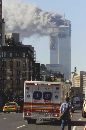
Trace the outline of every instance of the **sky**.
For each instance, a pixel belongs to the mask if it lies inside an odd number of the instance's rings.
[[[71,71],[73,71],[75,66],[76,68],[77,66],[77,71],[86,71],[86,62],[85,58],[86,54],[86,45],[85,41],[86,37],[86,0],[22,0],[24,4],[25,3],[33,5],[37,5],[36,6],[44,11],[52,12],[60,14],[64,16],[65,16],[65,18],[71,21]],[[34,36],[26,38],[23,41],[24,44],[30,44],[35,47],[36,53],[36,61],[41,63],[42,64],[49,64],[50,62],[49,53],[49,37],[47,36],[40,36],[34,35]]]

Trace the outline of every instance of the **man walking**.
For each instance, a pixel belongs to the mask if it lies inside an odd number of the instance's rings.
[[[71,121],[71,115],[70,111],[71,109],[71,105],[69,101],[69,97],[68,97],[64,100],[66,101],[62,103],[60,109],[60,113],[62,113],[61,124],[61,129],[64,130],[65,125],[67,124],[68,126],[68,130],[71,130],[71,123],[70,125]]]

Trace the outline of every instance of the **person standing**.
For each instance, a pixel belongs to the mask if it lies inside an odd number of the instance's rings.
[[[71,103],[68,101],[70,100],[69,97],[66,97],[65,100],[66,101],[62,103],[60,109],[60,113],[62,114],[61,123],[61,130],[64,130],[66,123],[68,126],[68,130],[71,130],[71,123],[70,125],[71,121]]]

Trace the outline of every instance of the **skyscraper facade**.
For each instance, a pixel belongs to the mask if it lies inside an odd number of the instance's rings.
[[[61,26],[60,25],[58,29],[57,27],[57,31],[53,32],[50,37],[50,65],[55,65],[55,69],[57,64],[57,69],[58,67],[58,65],[61,65],[62,66],[62,70],[61,68],[62,72],[60,73],[63,73],[65,78],[68,79],[70,79],[71,73],[71,25],[70,21],[67,20],[66,22],[66,26],[65,24]],[[58,70],[56,71],[60,71],[60,70],[56,69]]]
[[[2,43],[2,0],[0,0],[0,46]]]

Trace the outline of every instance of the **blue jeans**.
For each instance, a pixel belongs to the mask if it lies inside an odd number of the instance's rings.
[[[62,119],[61,122],[61,130],[64,130],[65,125],[68,125],[68,130],[71,130],[71,120],[70,119],[68,120]]]
[[[64,130],[65,125],[66,121],[63,119],[61,121],[61,126],[62,130]]]

